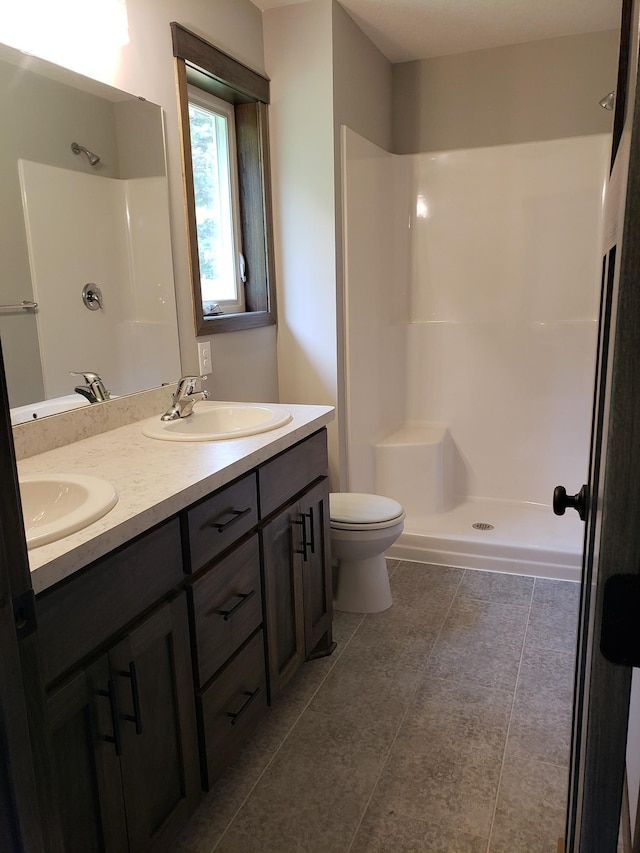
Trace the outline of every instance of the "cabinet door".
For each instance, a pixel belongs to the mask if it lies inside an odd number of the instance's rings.
[[[109,652],[110,668],[117,690],[122,742],[121,766],[130,851],[134,852],[164,850],[195,808],[200,791],[196,727],[186,602],[183,594],[157,610]]]
[[[305,649],[306,658],[322,656],[333,652],[332,633],[333,608],[332,603],[332,578],[330,554],[329,525],[329,501],[328,480],[325,478],[309,490],[300,500],[300,510],[303,523],[302,568],[304,603]]]
[[[92,853],[96,851],[127,851],[127,835],[120,772],[118,718],[114,688],[105,654],[88,668],[80,670],[67,682],[52,692],[47,701],[50,739],[54,762],[54,788],[65,853]]]
[[[278,696],[287,682],[305,658],[302,576],[301,564],[302,554],[302,523],[299,504],[296,503],[284,509],[261,530],[263,553],[265,612],[267,631],[267,650],[269,677],[269,693],[271,701]]]

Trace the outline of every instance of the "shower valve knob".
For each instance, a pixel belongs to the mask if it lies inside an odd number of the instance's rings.
[[[585,520],[586,516],[588,496],[588,487],[585,483],[577,494],[573,496],[567,495],[566,489],[562,486],[558,486],[554,489],[553,498],[553,510],[555,514],[559,516],[564,515],[566,508],[574,508],[578,513],[581,520]]]

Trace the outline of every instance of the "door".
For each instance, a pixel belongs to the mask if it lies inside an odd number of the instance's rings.
[[[610,607],[606,592],[624,575],[632,587],[640,578],[640,111],[636,82],[638,63],[638,0],[624,0],[621,46],[614,127],[612,168],[605,198],[605,235],[602,272],[602,292],[592,429],[589,481],[581,508],[586,521],[579,626],[566,839],[566,850],[578,853],[612,853],[616,851],[622,799],[631,678],[631,666],[618,662],[607,636],[607,624],[621,624],[622,612]]]
[[[261,532],[263,555],[265,620],[267,628],[267,650],[269,681],[269,697],[271,702],[280,695],[285,685],[305,659],[305,647],[301,558],[303,551],[303,519],[300,513],[300,506],[297,502],[282,510]]]
[[[68,680],[54,690],[47,700],[48,720],[55,775],[54,793],[65,853],[127,853],[128,843],[120,771],[121,739],[114,684],[109,669],[106,653],[90,665],[79,670]]]
[[[186,597],[184,593],[154,612],[135,628],[108,653],[111,675],[115,685],[122,743],[121,769],[130,853],[151,853],[165,849],[195,808],[200,793],[200,780]]]
[[[330,654],[335,648],[332,638],[333,605],[332,596],[332,575],[329,538],[329,490],[327,478],[323,478],[300,498],[301,517],[303,521],[302,565],[306,659],[310,659]]]

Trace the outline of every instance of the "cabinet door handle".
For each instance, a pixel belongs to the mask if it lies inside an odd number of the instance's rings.
[[[315,555],[315,543],[314,520],[314,515],[312,507],[308,513],[302,513],[303,518],[309,518],[309,545],[311,553]]]
[[[210,611],[210,615],[214,614],[223,616],[224,621],[228,621],[237,611],[255,595],[255,589],[252,589],[249,593],[238,593],[231,597],[233,598],[237,597],[241,599],[234,605],[230,607],[226,603],[224,607]]]
[[[303,561],[307,562],[308,558],[307,553],[308,544],[307,537],[306,518],[304,513],[301,513],[301,519],[294,519],[292,522],[302,527],[302,549],[294,549],[294,552],[303,556]]]
[[[214,527],[218,533],[221,533],[252,511],[252,507],[248,507],[243,510],[226,510],[222,517],[229,514],[233,517],[222,523],[219,519],[214,519],[208,522],[206,526]]]
[[[108,687],[106,691],[98,691],[98,695],[109,698],[112,723],[113,736],[103,736],[104,741],[114,744],[116,756],[121,756],[122,752],[121,747],[121,741],[118,710],[117,705],[117,701],[114,682],[110,679],[108,683]]]
[[[131,689],[134,715],[126,715],[123,719],[135,723],[136,735],[142,735],[142,723],[137,676],[137,672],[135,662],[130,662],[128,671],[123,671],[121,675],[131,679]]]
[[[226,716],[231,718],[231,725],[235,725],[251,704],[256,697],[260,692],[260,687],[258,687],[253,691],[243,691],[243,695],[248,697],[240,709],[236,712],[227,712]]]

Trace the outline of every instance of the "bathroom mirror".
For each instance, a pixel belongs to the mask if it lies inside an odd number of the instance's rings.
[[[0,106],[3,123],[0,166],[0,328],[13,422],[89,404],[74,388],[85,383],[82,377],[69,375],[71,371],[98,373],[114,397],[158,386],[180,377],[180,366],[170,234],[163,114],[159,106],[0,44]]]

